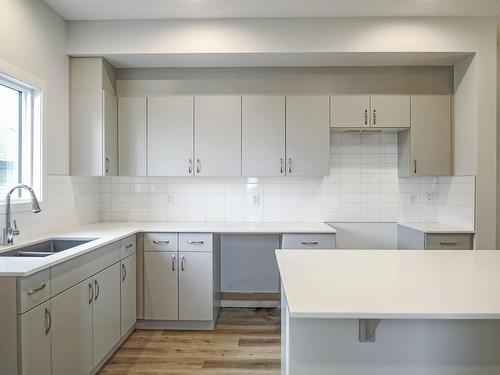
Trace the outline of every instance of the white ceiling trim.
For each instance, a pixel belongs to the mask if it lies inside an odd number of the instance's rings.
[[[500,16],[500,0],[43,0],[66,20],[111,20],[154,19],[217,18],[249,18],[272,17],[353,17],[430,16]]]

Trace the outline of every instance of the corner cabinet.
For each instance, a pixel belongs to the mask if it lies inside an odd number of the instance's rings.
[[[118,163],[117,138],[117,104],[115,84],[115,70],[104,58],[70,58],[70,75],[71,79],[70,92],[70,175],[93,176],[116,175]]]
[[[329,96],[286,96],[286,174],[292,176],[320,176],[329,175],[330,170],[329,153],[330,136],[329,133]]]
[[[144,97],[118,97],[118,137],[119,175],[126,176],[146,176],[147,171],[146,166],[147,164],[146,157],[146,113],[147,99]]]
[[[451,115],[451,97],[442,95],[411,96],[411,128],[398,133],[399,151],[399,173],[400,177],[417,176],[450,176],[452,172],[451,167],[452,163],[451,138],[452,134]]]

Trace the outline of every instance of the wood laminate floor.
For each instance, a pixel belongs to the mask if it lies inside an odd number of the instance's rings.
[[[270,309],[226,308],[221,311],[215,331],[184,331],[136,330],[105,365],[99,374],[130,374],[203,375],[224,375],[235,374],[239,375],[280,374],[280,309]]]

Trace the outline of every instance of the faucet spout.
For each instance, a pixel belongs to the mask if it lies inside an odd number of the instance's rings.
[[[37,213],[41,212],[41,209],[38,200],[34,191],[31,187],[25,184],[22,184],[15,186],[9,190],[6,196],[6,206],[5,227],[3,231],[3,246],[13,245],[14,241],[14,236],[20,233],[14,221],[14,227],[12,227],[11,212],[11,196],[13,192],[19,189],[25,189],[30,193],[31,197],[32,212]]]

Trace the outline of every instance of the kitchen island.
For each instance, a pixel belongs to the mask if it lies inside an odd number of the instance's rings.
[[[315,374],[358,375],[364,374],[377,375],[423,374],[444,375],[487,375],[500,374],[500,260],[499,251],[366,251],[324,251],[276,250],[282,286],[282,374],[297,375]]]

